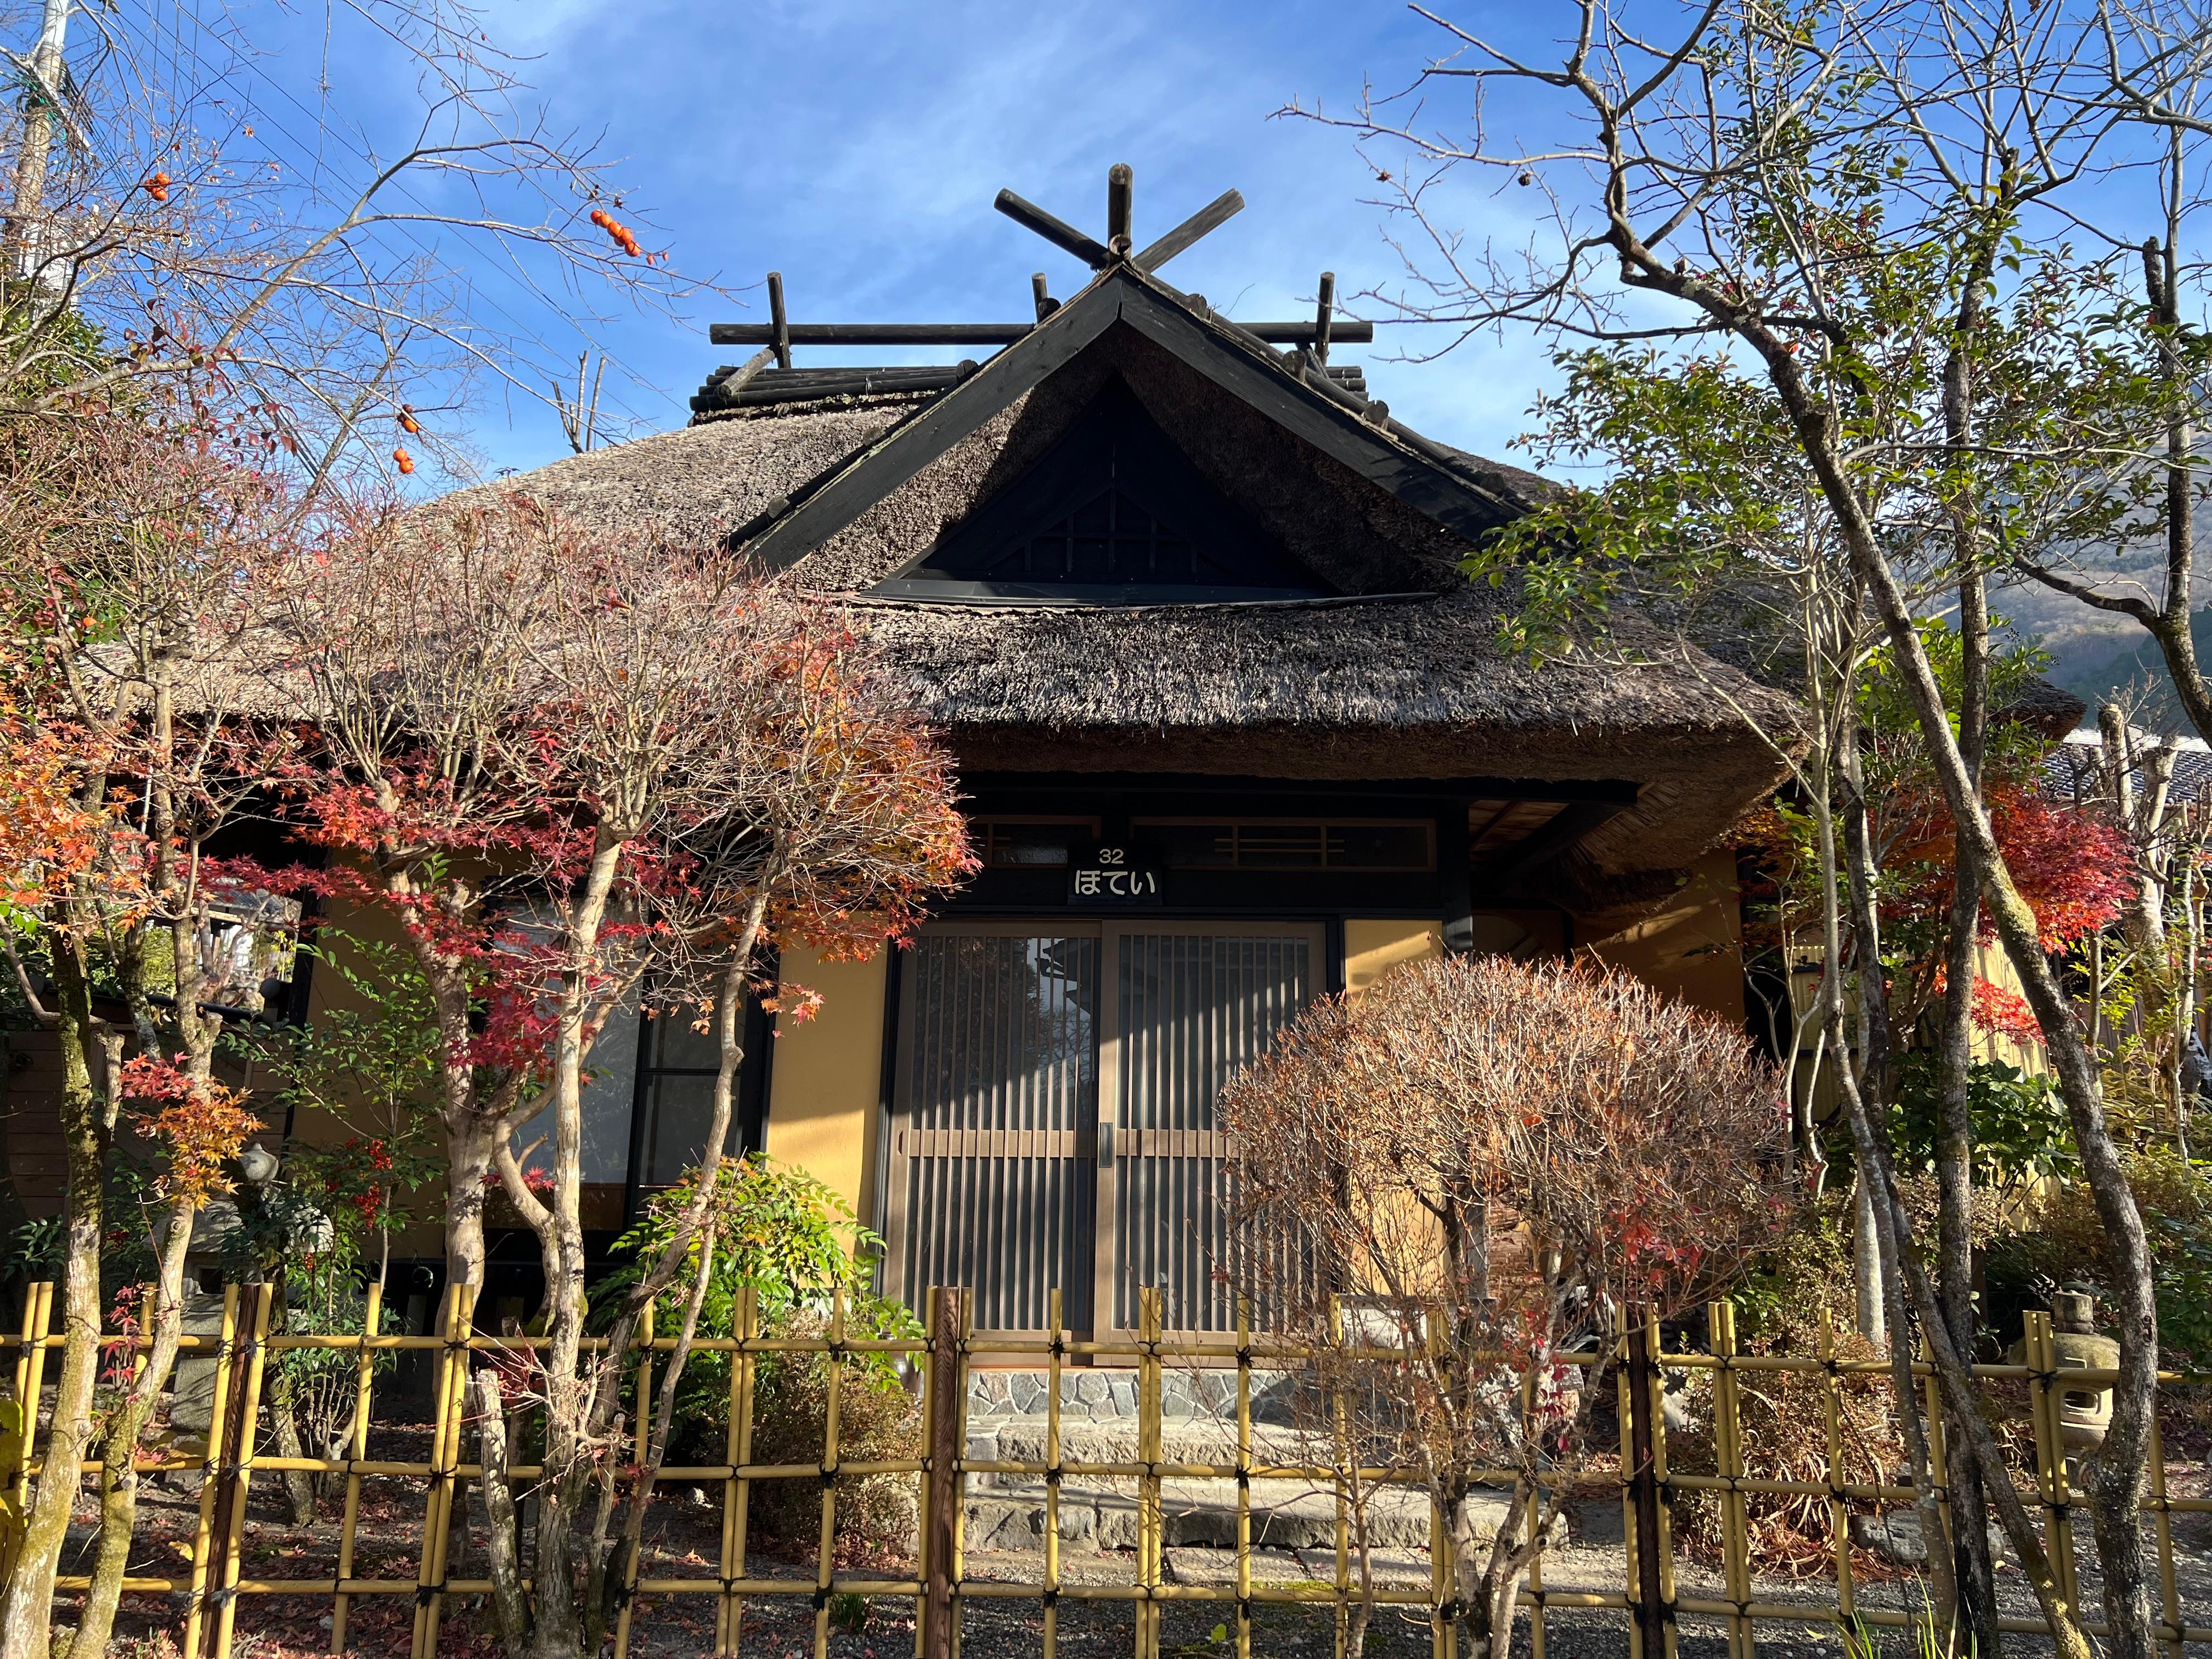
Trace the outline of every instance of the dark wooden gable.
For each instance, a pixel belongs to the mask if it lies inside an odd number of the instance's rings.
[[[1288,360],[1209,314],[1201,317],[1144,274],[1118,264],[1014,343],[856,453],[792,492],[732,537],[732,544],[769,568],[789,568],[892,494],[936,459],[1075,360],[1118,324],[1133,330],[1279,427],[1448,529],[1472,541],[1496,529],[1524,510],[1384,418],[1379,404],[1367,406],[1370,419],[1302,381]]]
[[[1335,592],[1226,501],[1158,427],[1119,376],[1110,380],[1030,469],[947,532],[928,554],[869,591],[877,596],[942,601],[1085,604],[1211,603],[1315,599]]]

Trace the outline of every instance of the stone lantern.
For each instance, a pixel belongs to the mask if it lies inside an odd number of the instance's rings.
[[[2119,1360],[2119,1344],[2095,1329],[2095,1297],[2086,1290],[2070,1287],[2050,1297],[2053,1328],[2052,1342],[2057,1370],[2117,1370]],[[2113,1409],[2113,1384],[2067,1386],[2060,1381],[2060,1422],[2064,1447],[2072,1453],[2093,1452],[2100,1448],[2108,1433]]]

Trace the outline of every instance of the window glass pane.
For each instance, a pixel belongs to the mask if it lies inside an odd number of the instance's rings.
[[[696,1009],[685,1008],[662,1013],[652,1021],[654,1035],[653,1065],[659,1068],[719,1070],[719,1042],[712,1030],[702,1033],[693,1028],[698,1016]]]
[[[610,1017],[586,1060],[586,1074],[580,1098],[582,1134],[580,1152],[580,1176],[586,1185],[622,1183],[627,1179],[631,1124],[638,1057],[640,1018],[633,1008],[619,1008]],[[525,1168],[550,1171],[555,1116],[549,1107],[520,1129],[514,1144],[520,1150],[543,1138],[543,1143],[525,1162]]]
[[[643,1185],[665,1185],[678,1180],[685,1170],[696,1166],[703,1153],[707,1131],[711,1120],[714,1078],[702,1075],[660,1074],[652,1081],[645,1144],[642,1151]],[[735,1115],[733,1112],[731,1140],[735,1140]]]
[[[1085,832],[1081,826],[1066,825],[992,823],[988,826],[988,863],[994,867],[1063,867],[1070,862],[1072,846]]]

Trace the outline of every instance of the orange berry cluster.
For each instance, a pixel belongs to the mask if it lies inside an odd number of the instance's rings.
[[[147,191],[152,200],[157,203],[165,203],[168,198],[169,188],[173,181],[170,174],[165,171],[160,171],[150,175],[142,182],[141,187]]]
[[[589,216],[590,222],[605,231],[613,243],[633,258],[643,257],[641,247],[633,232],[603,210],[594,208]]]

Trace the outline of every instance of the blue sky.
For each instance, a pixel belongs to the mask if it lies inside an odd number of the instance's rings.
[[[1097,0],[1057,4],[764,0],[741,7],[653,0],[489,0],[483,14],[495,40],[530,58],[524,70],[553,126],[603,132],[649,246],[670,248],[680,267],[738,289],[750,308],[708,298],[681,322],[632,315],[611,319],[602,335],[628,383],[610,374],[605,402],[651,430],[680,424],[698,382],[734,350],[707,343],[708,321],[764,318],[762,273],[782,270],[794,320],[1001,320],[1028,314],[1030,272],[1042,268],[1062,296],[1081,282],[1079,264],[991,210],[995,191],[1006,185],[1101,235],[1109,164],[1133,165],[1140,244],[1233,185],[1248,210],[1162,273],[1235,317],[1308,314],[1319,270],[1333,268],[1343,292],[1394,279],[1400,262],[1384,240],[1374,180],[1345,132],[1271,115],[1292,98],[1339,111],[1358,98],[1364,79],[1401,86],[1440,40],[1435,27],[1390,0],[1346,3]],[[1401,417],[1445,441],[1502,455],[1547,366],[1528,339],[1473,342],[1432,364],[1387,361],[1423,349],[1420,331],[1399,328],[1337,357],[1366,362],[1371,389]],[[263,3],[233,13],[271,47],[254,69],[258,99],[313,94],[320,7],[288,14]],[[487,468],[534,466],[566,452],[551,412],[495,395],[471,413],[471,436]],[[388,149],[415,116],[404,87],[380,92],[376,76],[340,72],[337,94],[364,136]],[[1463,223],[1490,229],[1503,203],[1465,201]],[[801,362],[896,359],[899,354],[813,351]],[[575,353],[547,320],[548,354]]]
[[[1400,85],[1437,42],[1434,27],[1388,0],[1346,4],[1093,0],[1063,5],[769,0],[740,8],[642,0],[537,0],[491,12],[514,46],[540,55],[530,75],[556,116],[599,117],[661,233],[685,266],[738,287],[781,270],[793,317],[805,320],[995,320],[1027,315],[1030,272],[1042,268],[1063,295],[1085,274],[1078,262],[991,210],[1004,185],[1103,235],[1106,168],[1116,161],[1134,167],[1137,240],[1157,234],[1232,185],[1247,197],[1248,210],[1162,273],[1234,316],[1310,313],[1317,272],[1332,268],[1346,291],[1392,278],[1398,264],[1349,135],[1307,122],[1269,118],[1292,98],[1341,108],[1358,97],[1364,76]],[[1359,353],[1395,412],[1443,440],[1496,453],[1517,430],[1545,361],[1527,342],[1471,343],[1437,364],[1381,362],[1419,347],[1401,328]],[[705,371],[732,353],[658,322],[621,328],[616,349],[645,386],[623,398],[659,425],[673,423]],[[539,418],[482,439],[507,465],[528,465],[559,440]],[[816,352],[800,361],[858,361],[891,354]]]

